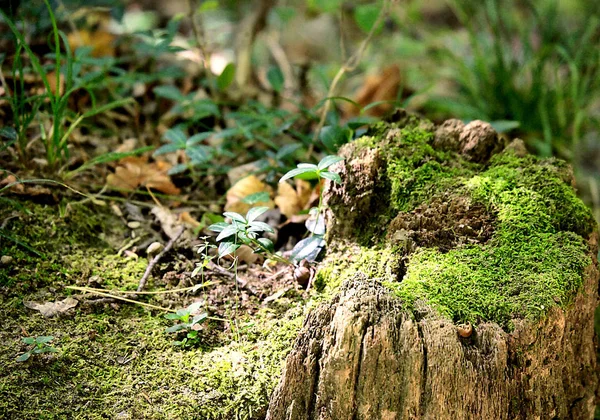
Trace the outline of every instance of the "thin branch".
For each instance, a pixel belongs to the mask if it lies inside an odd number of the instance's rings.
[[[181,226],[179,230],[176,235],[172,238],[170,240],[162,251],[153,258],[148,265],[144,274],[138,285],[137,292],[141,292],[144,288],[152,270],[154,266],[158,263],[165,253],[169,251],[177,240],[181,237],[185,230],[185,226]]]

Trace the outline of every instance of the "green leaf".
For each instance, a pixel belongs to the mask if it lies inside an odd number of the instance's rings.
[[[328,179],[333,181],[338,184],[340,184],[342,183],[340,175],[336,173],[327,171],[320,172],[320,177]]]
[[[215,232],[221,232],[226,228],[230,226],[230,224],[225,222],[219,222],[213,224],[208,227],[209,230]]]
[[[320,214],[317,218],[316,215],[312,218],[306,220],[305,225],[310,232],[317,235],[325,235],[325,219],[323,214]]]
[[[379,120],[375,117],[367,116],[360,116],[352,118],[351,119],[347,121],[346,126],[352,130],[356,130],[356,129],[367,125],[372,124],[378,121]]]
[[[330,156],[325,156],[319,163],[317,168],[321,171],[336,163],[345,160],[342,157],[334,155],[328,155]]]
[[[34,351],[37,353],[57,353],[58,351],[59,350],[54,347],[50,346],[44,346],[46,347],[35,349]]]
[[[352,132],[350,129],[346,128],[336,125],[330,125],[322,128],[320,134],[319,132],[319,137],[321,141],[326,148],[331,151],[335,151],[342,145],[347,143],[351,138]]]
[[[195,312],[199,310],[202,305],[202,302],[195,302],[191,304],[186,308],[186,309],[189,314],[190,312],[190,314]]]
[[[173,143],[169,143],[158,148],[153,154],[153,156],[158,156],[163,154],[172,153],[178,150],[184,149],[185,145],[182,146],[181,144]]]
[[[268,202],[270,198],[269,192],[263,191],[259,192],[248,195],[242,199],[240,200],[243,202],[252,205],[261,202]]]
[[[257,241],[258,242],[271,253],[275,252],[274,251],[274,246],[273,242],[269,239],[265,238],[258,238]]]
[[[273,233],[274,231],[271,226],[266,223],[262,222],[255,221],[249,224],[250,228],[248,230],[251,232],[268,232]]]
[[[219,244],[218,254],[219,258],[234,253],[240,246],[239,244],[235,244],[231,242],[223,242]]]
[[[16,358],[16,361],[21,362],[23,362],[29,359],[31,355],[31,352],[26,352]]]
[[[173,143],[180,145],[184,148],[186,147],[187,138],[186,134],[180,129],[176,128],[174,129],[170,129],[165,132],[163,136],[163,138]]]
[[[269,207],[254,207],[249,210],[246,215],[246,220],[249,222],[253,222],[255,219],[269,210]]]
[[[30,345],[35,344],[35,337],[25,337],[21,340],[26,344]]]
[[[16,130],[12,127],[4,127],[0,129],[0,137],[2,137],[6,138],[10,140],[16,140],[17,138],[17,134]]]
[[[154,93],[158,96],[175,101],[182,101],[185,97],[177,87],[170,85],[165,85],[163,86],[159,86],[153,89]]]
[[[234,235],[238,233],[239,231],[238,226],[234,225],[230,225],[222,231],[220,233],[217,237],[216,240],[218,242],[223,240],[224,239]]]
[[[52,336],[38,336],[35,340],[38,344],[42,344],[47,343],[53,340],[55,338]]]
[[[234,79],[235,75],[235,63],[229,63],[224,69],[217,79],[217,85],[218,89],[222,91],[226,89],[230,86]]]
[[[207,0],[202,2],[202,4],[198,7],[197,12],[200,13],[204,12],[218,9],[219,5],[219,1],[215,0]]]
[[[180,318],[180,316],[178,314],[174,313],[170,313],[163,316],[167,319],[172,320],[179,320]]]
[[[354,14],[354,18],[357,25],[363,32],[368,33],[370,32],[376,22],[381,10],[382,4],[364,4],[356,7]],[[378,32],[381,30],[381,26],[374,31]]]
[[[519,121],[504,120],[496,120],[498,121],[494,121],[490,122],[490,124],[494,129],[496,131],[499,133],[503,133],[508,132],[517,128],[521,125]]]
[[[305,259],[309,261],[314,261],[317,257],[320,252],[325,246],[325,242],[323,238],[319,235],[315,235],[304,239],[298,242],[292,251],[292,260],[299,261]]]
[[[246,220],[243,216],[238,213],[234,212],[224,212],[223,215],[241,223],[246,224],[247,221]]]
[[[184,323],[179,323],[181,324],[176,324],[170,327],[169,327],[165,330],[167,333],[171,333],[179,331],[188,328],[188,324]]]
[[[309,163],[300,163],[296,166],[299,168],[304,168],[317,169],[317,165]]]
[[[204,322],[208,317],[208,313],[206,312],[204,312],[200,314],[193,317],[191,324],[194,325],[194,324]]]
[[[285,181],[298,175],[311,172],[314,173],[316,172],[316,165],[315,168],[307,168],[309,167],[299,168],[301,167],[292,170],[285,174],[279,181],[280,183]]]
[[[187,139],[186,143],[187,147],[195,145],[200,142],[210,137],[210,136],[214,134],[214,132],[210,131],[206,132],[198,133],[192,136]]]
[[[284,76],[281,70],[278,66],[272,66],[267,73],[267,79],[274,91],[279,93],[283,90],[285,81]]]

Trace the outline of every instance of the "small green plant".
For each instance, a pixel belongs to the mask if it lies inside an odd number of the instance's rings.
[[[242,245],[248,245],[254,252],[267,254],[271,259],[289,264],[292,262],[274,253],[274,245],[272,241],[267,238],[258,237],[265,232],[273,233],[275,231],[266,223],[255,220],[264,213],[270,209],[267,207],[254,207],[249,210],[245,217],[235,212],[224,212],[223,215],[231,219],[231,223],[223,222],[216,223],[209,226],[209,230],[220,233],[215,240],[219,242],[218,256],[221,257],[234,253]]]
[[[313,208],[309,211],[310,217],[306,222],[306,227],[312,234],[308,237],[298,242],[292,251],[292,260],[297,261],[305,259],[309,261],[314,261],[325,246],[325,222],[323,212],[323,195],[321,190],[319,197],[318,207]],[[340,185],[342,177],[338,174],[327,169],[332,165],[345,159],[335,155],[327,155],[317,164],[301,163],[297,165],[297,168],[288,172],[281,178],[279,182],[283,182],[294,177],[300,176],[319,179],[328,179]]]
[[[202,323],[208,319],[209,319],[208,313],[205,311],[195,315],[191,315],[198,312],[202,304],[201,302],[194,302],[186,308],[180,309],[175,313],[165,314],[165,318],[170,320],[179,321],[179,322],[166,329],[166,333],[178,333],[185,332],[185,336],[180,340],[173,342],[173,345],[183,347],[191,347],[199,342],[198,332]]]
[[[25,149],[28,139],[26,132],[35,117],[40,120],[41,135],[46,153],[46,159],[49,167],[54,170],[69,157],[67,142],[74,129],[85,119],[131,102],[131,98],[115,100],[99,107],[95,107],[84,113],[79,113],[69,118],[68,102],[72,94],[80,89],[89,90],[83,79],[79,79],[83,84],[75,83],[76,77],[75,58],[71,51],[65,34],[59,30],[55,16],[48,0],[43,0],[49,12],[52,25],[52,45],[54,56],[53,70],[55,81],[49,78],[48,70],[30,48],[24,36],[2,10],[0,13],[16,38],[17,52],[13,70],[13,75],[19,75],[20,85],[15,85],[12,95],[7,97],[11,105],[15,120],[17,142],[21,159],[26,163]],[[20,55],[21,49],[26,52],[33,69],[42,80],[45,90],[42,94],[27,97],[23,84],[24,67],[21,61]],[[43,105],[49,103],[51,118],[51,129],[47,133],[40,118]],[[66,56],[61,54],[61,39],[65,47]],[[66,63],[63,69],[63,59]]]
[[[273,229],[266,223],[255,220],[270,209],[266,207],[254,207],[249,210],[245,217],[235,212],[224,212],[223,215],[231,220],[231,222],[221,222],[210,225],[209,230],[219,233],[216,239],[219,243],[218,252],[219,258],[233,253],[242,245],[247,245],[256,253],[267,255],[272,260],[289,264],[305,259],[313,262],[325,245],[325,226],[323,214],[322,190],[320,193],[318,207],[313,208],[309,211],[310,217],[306,222],[306,226],[312,235],[298,242],[292,251],[291,261],[275,253],[273,241],[259,236],[265,232],[274,233]],[[341,183],[340,175],[329,170],[330,166],[344,159],[334,155],[325,156],[318,164],[301,163],[294,169],[285,174],[280,180],[281,183],[298,175],[308,179],[329,179],[336,183]]]
[[[54,338],[53,336],[38,336],[36,337],[23,337],[22,340],[24,343],[30,346],[29,350],[17,357],[17,362],[23,362],[28,360],[31,356],[35,354],[48,353],[55,353],[59,351],[54,347],[49,344]]]

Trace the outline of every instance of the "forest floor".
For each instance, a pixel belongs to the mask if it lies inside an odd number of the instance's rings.
[[[3,207],[0,216],[5,228],[23,244],[2,240],[0,252],[4,257],[0,273],[0,315],[2,322],[0,333],[0,412],[3,418],[257,418],[264,414],[270,393],[276,384],[284,357],[302,322],[308,295],[297,284],[287,266],[275,265],[264,269],[259,266],[244,264],[238,268],[238,279],[244,282],[236,287],[230,271],[207,267],[204,278],[207,287],[190,290],[190,286],[201,284],[200,277],[192,278],[191,273],[196,263],[195,240],[180,242],[158,262],[144,291],[157,294],[142,295],[138,300],[149,307],[66,288],[70,286],[101,288],[103,293],[135,291],[148,265],[148,258],[118,251],[132,239],[160,233],[153,229],[154,222],[142,222],[135,228],[113,210],[126,207],[115,203],[112,209],[86,204],[70,206],[61,217],[53,207],[22,201],[18,207]],[[185,338],[188,332],[170,333],[164,331],[174,323],[163,316],[167,311],[157,308],[185,308],[196,300],[211,312],[211,320],[197,327],[197,336],[182,345],[173,345],[174,340]],[[15,360],[30,348],[22,337],[54,336],[50,344],[57,352],[34,354],[25,363]],[[138,208],[140,216],[147,210]]]

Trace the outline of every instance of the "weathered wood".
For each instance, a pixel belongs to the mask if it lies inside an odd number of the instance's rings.
[[[586,235],[588,264],[583,270],[582,283],[569,304],[553,306],[540,320],[516,315],[511,321],[511,328],[483,320],[474,325],[472,334],[461,338],[460,327],[424,300],[409,306],[378,279],[358,272],[341,286],[332,300],[317,307],[308,316],[289,356],[280,383],[272,397],[267,418],[272,420],[405,419],[593,419],[598,379],[594,326],[594,311],[598,303],[597,230]],[[362,241],[354,231],[381,201],[381,172],[384,166],[380,150],[372,149],[356,152],[357,145],[350,145],[352,158],[343,170],[347,184],[328,194],[334,217],[330,222],[330,246],[335,247],[337,241],[355,235],[354,241]],[[483,162],[503,148],[493,141],[488,127],[479,125],[477,129],[482,135],[468,136],[455,133],[456,149],[472,161]],[[407,255],[419,246],[430,246],[430,238],[447,238],[447,235],[424,235],[422,211],[417,208],[405,214],[419,213],[420,230],[403,230],[403,235],[412,238],[412,246],[404,248]],[[454,247],[476,241],[467,234],[456,233],[447,243]],[[484,243],[491,232],[481,228],[482,235],[476,239]],[[460,124],[451,123],[450,127],[459,130],[465,128]],[[447,229],[443,223],[435,225],[438,230]],[[484,139],[486,145],[478,144],[477,138]]]

